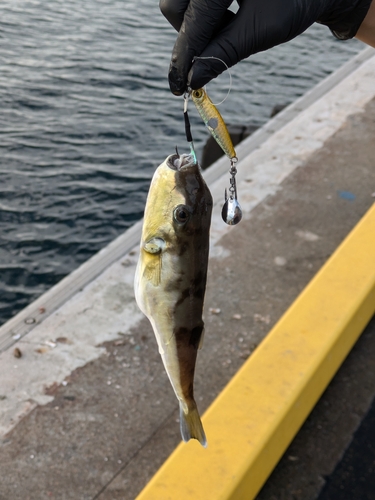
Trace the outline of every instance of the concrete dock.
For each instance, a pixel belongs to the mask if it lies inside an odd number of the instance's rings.
[[[179,443],[178,405],[163,368],[151,328],[135,304],[132,284],[138,255],[140,222],[0,329],[0,499],[73,499],[128,500],[135,498]],[[228,160],[221,159],[204,173],[214,198],[209,271],[205,303],[205,341],[197,362],[195,390],[199,410],[203,413],[375,201],[375,50],[367,49],[338,71],[283,111],[238,147],[238,192],[245,218],[238,226],[228,227],[221,220],[220,212],[224,189],[228,183]],[[257,497],[261,500],[316,499],[349,444],[375,396],[375,324],[372,320]],[[189,498],[182,490],[178,500]]]

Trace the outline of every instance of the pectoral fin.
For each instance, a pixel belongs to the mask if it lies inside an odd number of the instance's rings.
[[[143,272],[144,277],[147,281],[151,282],[153,286],[157,286],[160,284],[161,280],[161,259],[160,255],[156,256],[152,259],[153,260],[148,262],[144,269],[144,274]]]
[[[144,277],[149,281],[155,286],[159,286],[161,279],[161,274],[162,258],[161,254],[165,246],[165,241],[160,238],[152,238],[143,245],[143,249],[150,255],[148,256],[144,270]]]

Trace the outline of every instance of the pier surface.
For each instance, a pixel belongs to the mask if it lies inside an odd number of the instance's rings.
[[[180,442],[177,402],[163,368],[151,327],[135,305],[132,283],[137,260],[140,227],[139,223],[0,329],[0,499],[70,499],[131,500],[137,496]],[[238,194],[244,213],[243,221],[238,226],[228,227],[221,220],[220,212],[224,189],[228,183],[228,160],[221,159],[204,173],[215,203],[211,235],[211,249],[205,305],[205,340],[197,362],[195,393],[201,414],[207,409],[340,245],[371,208],[375,200],[375,50],[368,49],[283,111],[238,147]],[[325,486],[368,412],[375,395],[375,322],[371,319],[359,339],[256,498],[260,500],[299,500],[328,499]],[[191,498],[182,488],[178,500]],[[333,307],[338,297],[331,295]],[[209,445],[211,433],[206,428]]]

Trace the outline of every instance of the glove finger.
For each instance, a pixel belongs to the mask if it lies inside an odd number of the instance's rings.
[[[161,11],[164,16],[174,28],[178,32],[180,29],[184,18],[184,14],[186,10],[190,0],[160,0],[159,7]]]
[[[212,40],[195,60],[188,74],[188,86],[194,89],[198,89],[202,87],[222,73],[227,69],[235,65],[236,63],[245,58],[251,53],[252,44],[252,37],[247,30],[242,35],[240,34],[241,20],[238,13],[227,26],[214,38]],[[246,40],[241,39],[246,36]]]
[[[202,2],[198,0],[191,0],[185,12],[184,19],[172,53],[172,57],[168,75],[171,92],[177,95],[181,95],[186,91],[187,85],[187,76],[195,56],[200,54],[209,42],[218,26],[220,26],[228,7],[232,2],[231,0],[211,0],[208,7],[207,2]]]
[[[286,7],[284,2],[280,1],[274,2],[272,10],[260,8],[257,0],[243,0],[237,13],[233,18],[211,41],[200,54],[201,57],[213,57],[217,59],[197,59],[194,63],[188,77],[189,86],[194,89],[200,88],[223,72],[227,67],[231,67],[240,61],[257,52],[269,49],[275,45],[286,41],[288,34],[292,32],[290,18],[294,19]],[[220,60],[225,61],[224,65]]]
[[[264,0],[242,0],[238,11],[231,22],[224,27],[211,41],[199,55],[203,57],[213,57],[223,60],[228,67],[232,66],[251,55],[290,40],[304,31],[320,17],[322,7],[319,2],[286,2],[282,0],[273,0],[271,8],[264,8]],[[189,85],[194,89],[200,88],[227,69],[225,65],[216,59],[208,59],[202,60],[198,59],[194,62],[188,77]]]

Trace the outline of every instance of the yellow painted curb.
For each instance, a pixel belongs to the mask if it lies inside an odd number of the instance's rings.
[[[208,440],[208,448],[204,449],[195,441],[179,445],[136,499],[143,500],[252,500],[258,492],[363,330],[375,311],[375,204],[368,212],[330,258],[275,326],[249,359],[219,395],[202,418]]]

